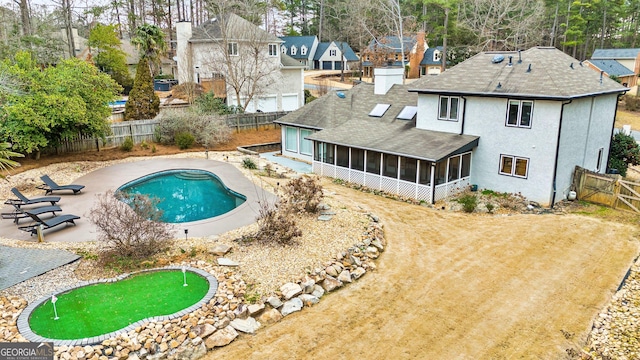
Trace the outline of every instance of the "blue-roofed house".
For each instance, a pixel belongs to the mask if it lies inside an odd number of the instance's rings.
[[[319,44],[314,56],[314,69],[333,70],[343,70],[341,69],[349,70],[349,63],[354,63],[360,61],[357,56],[346,42],[340,42],[333,41],[329,42],[323,42]]]
[[[402,41],[402,47],[399,37],[395,36],[387,36],[376,39],[372,39],[368,46],[363,51],[363,77],[373,77],[373,69],[382,66],[402,66],[404,57],[404,65],[409,65],[409,70],[407,73],[407,78],[418,78],[420,75],[419,70],[424,52],[427,47],[424,32],[420,32],[415,35],[407,36],[403,36]],[[401,51],[404,50],[404,55]]]
[[[420,63],[420,76],[429,75],[437,75],[441,73],[442,67],[442,56],[443,46],[438,46],[433,48],[427,48],[422,59]]]
[[[315,36],[284,36],[279,38],[284,41],[280,46],[282,53],[287,55],[299,61],[307,69],[313,69],[313,61],[318,45],[318,38]]]
[[[603,71],[605,76],[609,76],[613,75],[619,78],[623,85],[632,88],[637,86],[638,78],[640,71],[640,48],[626,48],[624,49],[596,49],[591,58],[585,62],[592,68],[598,71]]]
[[[341,70],[343,67],[346,71],[351,67],[349,63],[354,63],[359,61],[358,57],[347,43],[334,41],[328,42],[318,42],[317,36],[284,36],[279,38],[284,41],[281,45],[281,52],[299,61],[308,70],[316,69],[333,70]],[[344,51],[344,58],[342,55]]]

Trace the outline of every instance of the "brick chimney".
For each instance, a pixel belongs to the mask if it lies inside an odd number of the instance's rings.
[[[412,79],[420,77],[420,64],[423,58],[426,49],[425,32],[421,31],[416,34],[416,44],[410,53],[409,58],[409,66],[410,66],[407,78]]]

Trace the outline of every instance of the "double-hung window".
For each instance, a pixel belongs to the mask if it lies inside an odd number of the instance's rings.
[[[523,178],[527,178],[528,172],[529,158],[518,157],[509,155],[501,155],[500,160],[500,168],[499,173],[503,175],[518,177]]]
[[[440,120],[457,121],[459,114],[459,97],[440,96],[439,102],[438,119]]]
[[[531,128],[532,113],[533,105],[533,101],[509,100],[508,105],[508,110],[507,115],[506,126],[516,127]]]
[[[276,44],[269,44],[269,56],[278,56],[278,49],[277,51],[278,45]]]
[[[228,54],[232,56],[238,56],[238,43],[233,42],[229,42],[231,43],[228,43]]]

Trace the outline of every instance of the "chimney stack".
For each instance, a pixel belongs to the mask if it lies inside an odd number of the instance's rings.
[[[396,84],[403,84],[403,77],[404,69],[397,67],[390,67],[388,68],[375,68],[374,71],[375,84],[374,85],[374,94],[378,95],[382,95],[386,94],[391,87]]]

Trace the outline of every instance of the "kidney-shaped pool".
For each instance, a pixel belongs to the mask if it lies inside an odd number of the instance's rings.
[[[214,174],[203,170],[182,169],[178,170],[167,170],[151,174],[129,182],[119,187],[118,191],[128,194],[139,194],[159,199],[157,207],[162,213],[162,221],[169,223],[182,223],[196,221],[215,217],[226,213],[234,209],[246,201],[246,197],[227,188],[221,180]]]

